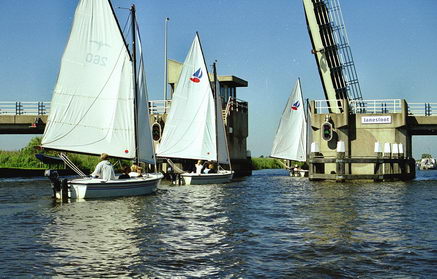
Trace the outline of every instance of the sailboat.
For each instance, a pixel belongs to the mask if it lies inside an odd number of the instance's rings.
[[[281,119],[275,137],[270,157],[281,159],[305,162],[306,160],[307,136],[307,120],[305,115],[304,106],[301,89],[300,80],[298,79],[283,111]],[[292,167],[290,170],[290,175],[297,175]]]
[[[182,68],[180,77],[172,99],[171,105],[165,125],[161,141],[157,151],[157,157],[170,158],[200,160],[217,162],[217,173],[192,173],[184,171],[181,175],[186,185],[199,184],[214,184],[230,182],[233,176],[230,160],[222,113],[222,109],[219,85],[216,75],[214,81],[215,95],[213,92],[198,33],[197,32]],[[229,165],[229,170],[223,169],[220,164]]]
[[[122,33],[111,3],[107,0],[81,0],[76,9],[72,28],[68,42],[62,58],[60,70],[51,103],[51,109],[42,140],[43,149],[95,155],[105,153],[114,158],[128,159],[149,164],[157,164],[153,148],[149,120],[147,94],[141,49],[141,42],[135,18],[135,6],[130,7],[131,17],[132,46],[130,50]],[[161,173],[148,173],[139,178],[108,180],[87,177],[80,170],[76,169],[82,177],[68,180],[68,196],[75,199],[143,195],[155,192],[163,176]],[[58,175],[47,173],[54,186],[59,182]]]

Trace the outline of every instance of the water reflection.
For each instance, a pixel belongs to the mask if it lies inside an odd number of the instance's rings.
[[[141,261],[138,255],[139,250],[137,237],[132,232],[141,227],[141,223],[136,216],[136,212],[145,199],[119,199],[113,200],[85,201],[59,205],[52,210],[53,218],[45,227],[39,241],[49,243],[53,250],[48,259],[49,264],[56,270],[57,274],[63,275],[74,274],[80,269],[80,276],[92,276],[96,274],[126,275],[133,263]]]
[[[152,196],[77,202],[59,205],[52,202],[50,188],[46,181],[24,181],[0,182],[0,240],[2,244],[0,251],[0,277],[65,277],[194,278],[346,278],[394,278],[419,278],[436,272],[433,262],[437,250],[435,228],[437,224],[437,185],[435,181],[422,181],[387,183],[314,183],[288,177],[286,172],[269,170],[256,172],[246,180],[224,185],[186,186],[164,186]]]
[[[225,227],[229,220],[223,201],[224,195],[223,186],[215,185],[168,187],[160,196],[158,208],[159,214],[159,219],[153,230],[145,234],[143,242],[152,244],[144,247],[146,256],[143,260],[154,264],[153,268],[157,275],[164,276],[170,274],[177,276],[188,276],[205,277],[218,272],[221,268],[210,263],[209,259],[219,257],[227,248]]]

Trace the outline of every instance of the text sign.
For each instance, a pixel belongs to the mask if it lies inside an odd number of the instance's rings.
[[[391,124],[392,122],[391,116],[362,116],[361,119],[361,123],[364,124]]]

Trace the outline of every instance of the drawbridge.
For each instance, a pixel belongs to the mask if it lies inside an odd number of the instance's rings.
[[[343,111],[339,100],[350,100],[357,101],[362,100],[362,95],[348,38],[343,18],[338,0],[303,0],[304,7],[307,25],[312,45],[312,49],[318,68],[326,99],[329,103],[330,112],[339,113]]]

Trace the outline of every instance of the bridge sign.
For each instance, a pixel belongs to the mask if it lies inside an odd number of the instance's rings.
[[[391,124],[392,122],[391,116],[389,115],[387,116],[362,116],[361,119],[361,123],[364,124]]]

